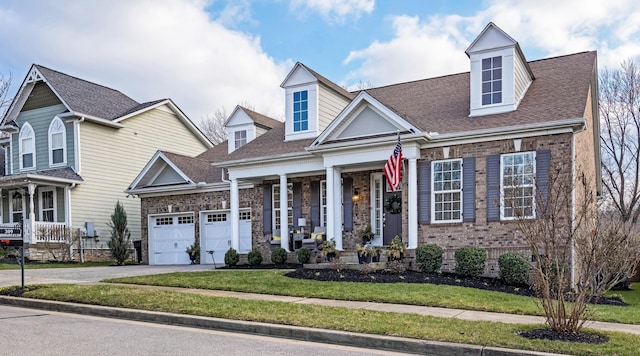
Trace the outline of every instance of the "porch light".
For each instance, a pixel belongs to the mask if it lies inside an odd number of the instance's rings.
[[[354,189],[353,195],[352,198],[353,201],[359,201],[359,197],[360,198],[358,189]]]

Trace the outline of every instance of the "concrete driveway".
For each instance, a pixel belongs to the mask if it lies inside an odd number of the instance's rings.
[[[184,272],[213,270],[213,265],[178,265],[160,266],[138,265],[125,266],[90,267],[82,268],[58,268],[36,269],[25,269],[25,285],[36,284],[69,283],[74,284],[95,283],[104,279],[122,277],[135,276],[176,272]],[[0,270],[0,287],[12,286],[21,284],[21,269],[14,270]]]

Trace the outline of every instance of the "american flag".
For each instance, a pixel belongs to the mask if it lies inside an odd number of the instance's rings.
[[[402,164],[403,161],[402,148],[400,140],[400,136],[398,133],[398,141],[395,147],[393,152],[390,156],[384,167],[384,171],[387,181],[388,185],[391,189],[392,192],[398,190],[401,184]]]

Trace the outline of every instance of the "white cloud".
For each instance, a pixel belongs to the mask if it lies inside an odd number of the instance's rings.
[[[363,13],[371,13],[374,9],[375,4],[374,0],[291,0],[291,8],[294,9],[306,8],[313,11],[320,13],[323,18],[329,22],[343,22],[348,18],[357,20]]]
[[[376,86],[459,72],[468,70],[469,63],[463,51],[489,22],[493,22],[519,42],[527,59],[531,60],[589,50],[598,50],[600,67],[618,67],[621,62],[629,58],[640,61],[640,24],[637,20],[640,14],[640,3],[633,0],[610,1],[554,0],[493,0],[483,4],[484,8],[470,16],[464,17],[456,15],[435,15],[425,18],[402,16],[393,16],[386,19],[393,24],[393,37],[387,41],[375,41],[365,48],[350,52],[343,62],[350,64],[356,63],[359,67],[349,73],[345,79],[350,85],[359,81],[370,81]]]
[[[158,0],[91,2],[80,0],[60,2],[25,2],[18,0],[0,4],[0,65],[18,67],[21,72],[13,75],[19,80],[33,62],[119,90],[140,102],[170,97],[195,122],[223,107],[229,112],[240,102],[250,103],[255,109],[275,117],[282,117],[284,98],[279,85],[290,67],[290,63],[278,63],[261,49],[260,38],[240,32],[228,30],[219,23],[210,19],[203,1]]]

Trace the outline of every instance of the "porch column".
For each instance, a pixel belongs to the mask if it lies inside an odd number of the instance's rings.
[[[288,213],[288,198],[287,175],[283,173],[280,177],[280,217],[281,243],[281,247],[287,251],[289,251],[289,236]]]
[[[65,186],[64,189],[64,203],[65,219],[65,223],[68,228],[71,228],[72,224],[71,211],[71,190],[69,186]]]
[[[33,197],[35,193],[36,184],[30,183],[27,185],[29,196],[29,210],[30,208],[29,216],[28,229],[25,233],[25,239],[33,243],[37,242],[34,237],[35,237],[35,222],[34,199]],[[27,238],[27,231],[30,232],[29,233]],[[27,226],[24,227],[27,229]]]
[[[327,185],[327,194],[331,193],[327,198],[328,202],[328,206],[333,206],[333,219],[329,218],[326,219],[333,221],[333,227],[329,229],[333,230],[333,235],[335,242],[336,250],[343,250],[342,230],[343,226],[342,215],[343,211],[342,198],[341,169],[334,167],[332,172],[333,180],[333,185],[330,189]],[[327,179],[330,177],[327,173]]]
[[[410,158],[409,161],[408,177],[407,181],[408,189],[408,204],[407,208],[408,212],[408,249],[416,249],[418,245],[418,201],[417,197],[418,195],[417,186],[418,182],[417,177],[417,158]]]
[[[334,167],[326,167],[326,196],[327,206],[326,229],[326,237],[327,241],[333,239],[335,240],[334,227],[334,217],[336,213],[334,204],[332,203],[334,199]]]
[[[239,193],[238,182],[236,178],[231,179],[230,188],[230,204],[231,226],[231,247],[238,251],[240,250],[239,245]]]

